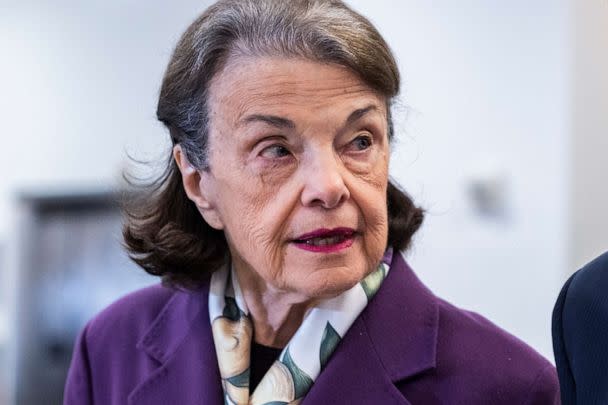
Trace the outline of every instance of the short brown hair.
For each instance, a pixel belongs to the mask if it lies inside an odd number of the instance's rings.
[[[374,90],[385,97],[388,114],[389,139],[393,139],[393,125],[390,110],[400,86],[399,72],[394,57],[386,42],[371,23],[339,0],[220,0],[211,6],[188,27],[176,46],[163,80],[158,103],[157,117],[168,128],[173,144],[180,144],[190,163],[199,170],[208,170],[208,93],[211,80],[223,67],[230,56],[237,55],[300,57],[319,62],[336,64],[349,68]],[[186,288],[195,286],[228,259],[228,248],[223,232],[214,229],[205,222],[192,201],[188,199],[182,186],[181,175],[174,160],[169,155],[163,175],[150,183],[144,184],[124,206],[126,220],[123,230],[126,247],[132,259],[149,273],[161,276],[166,283]],[[410,197],[389,180],[387,192],[388,216],[388,245],[396,250],[405,250],[424,219],[423,210],[415,206]]]

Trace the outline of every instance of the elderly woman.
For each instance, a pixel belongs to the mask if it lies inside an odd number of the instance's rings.
[[[162,276],[164,283],[126,296],[92,320],[79,337],[66,387],[65,404],[404,404],[551,404],[558,400],[556,369],[526,345],[478,315],[461,310],[434,296],[416,277],[400,255],[422,222],[423,212],[387,178],[393,134],[390,107],[399,90],[399,71],[386,43],[370,22],[337,0],[223,0],[211,6],[188,29],[179,42],[164,77],[157,115],[169,130],[174,146],[165,174],[148,188],[142,199],[128,208],[124,236],[133,259],[150,273]]]

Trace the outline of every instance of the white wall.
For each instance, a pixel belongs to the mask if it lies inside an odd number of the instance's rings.
[[[0,102],[3,146],[0,150],[0,188],[0,239],[9,237],[11,197],[16,190],[35,188],[107,187],[115,184],[126,161],[125,151],[133,152],[140,158],[152,157],[166,144],[165,133],[155,119],[156,98],[162,75],[171,51],[181,32],[205,6],[205,2],[191,0],[169,4],[163,1],[140,2],[136,1],[90,1],[64,0],[55,2],[28,0],[5,5],[0,14],[0,44],[4,57],[0,67],[0,88],[4,89]]]
[[[534,346],[546,356],[551,358],[550,321],[551,312],[567,263],[567,201],[569,164],[568,145],[570,118],[570,63],[568,2],[563,0],[515,1],[505,2],[481,0],[453,1],[353,1],[352,5],[371,17],[388,39],[397,55],[404,78],[403,97],[406,113],[403,137],[393,160],[392,173],[428,211],[427,220],[410,255],[413,267],[436,293],[459,305],[480,312]],[[478,215],[468,192],[471,182],[494,178],[506,189],[503,209],[492,218]]]
[[[569,152],[572,123],[571,86],[571,0],[502,1],[353,0],[349,3],[373,19],[396,52],[404,78],[401,112],[398,117],[401,138],[393,156],[392,173],[429,212],[409,258],[418,274],[440,295],[461,306],[477,310],[551,357],[550,312],[558,290],[569,268],[569,193],[572,158]],[[0,15],[0,45],[6,58],[0,65],[2,144],[0,158],[0,242],[11,243],[15,190],[26,189],[113,187],[126,161],[125,150],[141,158],[153,158],[167,146],[165,133],[155,119],[155,101],[163,70],[179,34],[208,2],[188,0],[178,2],[90,1],[63,0],[51,3],[38,0],[27,0],[3,6]],[[471,183],[484,178],[496,178],[506,191],[502,209],[495,217],[479,216],[467,191]]]
[[[608,1],[576,1],[573,14],[574,27],[573,84],[574,82],[572,136],[573,174],[571,178],[571,235],[569,240],[572,245],[570,268],[576,269],[600,254],[608,250],[608,217],[606,213],[608,206]]]

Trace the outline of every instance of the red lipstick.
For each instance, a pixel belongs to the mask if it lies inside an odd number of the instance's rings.
[[[350,228],[340,227],[341,228],[327,229],[320,229],[301,235],[293,240],[294,245],[299,248],[308,251],[322,253],[333,253],[348,248],[353,244],[356,233],[354,229]]]

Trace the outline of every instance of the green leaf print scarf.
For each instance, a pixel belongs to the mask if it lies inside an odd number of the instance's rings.
[[[339,343],[352,324],[378,290],[388,273],[392,254],[389,249],[377,269],[352,288],[336,297],[321,302],[308,312],[302,324],[257,386],[250,397],[249,392],[250,348],[253,335],[253,326],[234,271],[229,265],[214,273],[211,279],[209,298],[209,307],[212,330],[225,399],[225,404],[234,405],[260,405],[297,404],[301,402],[326,364]]]

